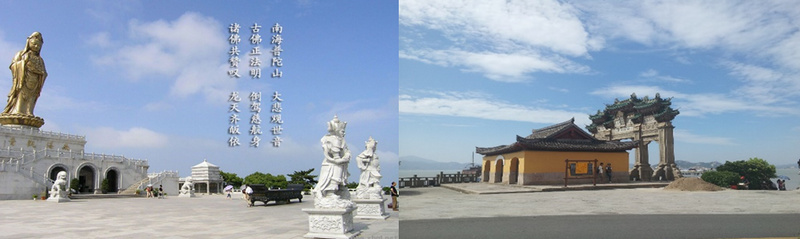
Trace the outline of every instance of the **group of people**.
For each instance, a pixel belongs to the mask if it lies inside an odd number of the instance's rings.
[[[597,168],[596,173],[600,179],[602,183],[606,178],[609,183],[611,183],[612,175],[612,171],[611,162],[604,166],[604,163],[601,162]],[[605,179],[604,178],[604,173],[605,175]]]
[[[163,198],[164,196],[163,188],[162,185],[159,185],[159,187],[157,191],[154,189],[152,185],[148,185],[145,189],[145,190],[147,194],[147,198]]]
[[[787,190],[786,189],[785,182],[786,181],[782,179],[778,179],[777,182],[778,186],[778,190],[783,191]]]

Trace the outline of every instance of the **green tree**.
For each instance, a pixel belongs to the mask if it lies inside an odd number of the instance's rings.
[[[739,181],[739,176],[737,173],[726,171],[709,171],[701,174],[701,179],[705,181],[716,185],[721,187],[728,188],[732,185],[736,185]]]
[[[751,158],[746,161],[742,160],[733,162],[727,161],[721,166],[717,167],[717,171],[725,171],[737,173],[739,176],[743,176],[750,181],[749,189],[767,189],[762,187],[761,182],[771,182],[770,178],[777,178],[775,166],[768,163],[766,160],[758,158]]]
[[[227,173],[220,170],[220,174],[225,182],[229,184],[234,186],[236,188],[240,187],[243,183],[243,179],[236,174],[234,173]]]
[[[346,187],[350,189],[354,189],[358,187],[359,183],[357,182],[351,182],[349,183],[348,184],[347,182]]]
[[[101,181],[101,189],[102,193],[108,193],[110,191],[110,187],[108,179],[106,178]]]
[[[295,172],[289,175],[291,184],[302,184],[304,185],[304,189],[306,189],[310,190],[318,181],[316,180],[317,176],[318,175],[309,175],[316,169],[312,168],[308,170],[296,171]]]
[[[244,183],[251,184],[263,184],[270,188],[274,187],[285,188],[289,185],[284,175],[280,175],[274,176],[268,173],[266,174],[260,172],[256,172],[249,175],[244,178]]]

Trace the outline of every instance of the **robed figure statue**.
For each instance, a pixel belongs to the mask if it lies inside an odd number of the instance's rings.
[[[0,116],[0,123],[4,124],[33,126],[37,128],[44,124],[44,120],[34,115],[34,108],[47,75],[43,59],[41,57],[40,52],[43,42],[42,34],[38,32],[34,32],[27,39],[26,45],[23,50],[16,53],[9,68],[12,74],[12,83],[8,97],[7,105]]]
[[[346,187],[346,181],[349,175],[348,167],[351,155],[344,137],[345,135],[346,122],[341,121],[334,115],[334,119],[328,122],[328,134],[322,137],[321,141],[324,157],[321,167],[320,178],[313,190],[315,197],[315,208],[345,208],[353,206],[348,189]]]

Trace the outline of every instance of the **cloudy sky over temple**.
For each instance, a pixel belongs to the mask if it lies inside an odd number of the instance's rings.
[[[240,3],[202,3],[138,1],[115,2],[95,1],[59,2],[7,1],[0,10],[0,59],[10,64],[13,54],[24,47],[26,37],[35,31],[42,32],[44,40],[42,55],[49,74],[34,113],[46,120],[43,130],[87,136],[87,151],[149,160],[150,172],[178,170],[182,176],[188,176],[190,167],[206,159],[223,170],[245,176],[253,172],[280,174],[320,167],[323,157],[319,139],[327,133],[326,123],[336,115],[348,124],[346,137],[354,158],[364,149],[364,142],[371,136],[378,141],[378,153],[383,163],[386,185],[397,175],[398,135],[398,69],[397,2],[352,1],[335,3],[304,1],[271,1]],[[272,48],[270,27],[278,22],[282,27],[282,79],[271,78],[270,58],[261,57],[263,72],[261,79],[251,79],[248,55],[253,47],[249,40],[253,23],[261,24],[262,52]],[[251,147],[249,92],[262,92],[262,134],[259,148]],[[241,78],[229,78],[229,26],[232,22],[240,24]],[[240,108],[241,146],[229,147],[229,95],[235,91],[242,95]],[[282,129],[280,148],[270,144],[273,139],[270,106],[275,91],[282,95]],[[0,91],[8,91],[11,81],[10,71],[0,72]],[[358,169],[352,163],[351,173],[357,181]]]
[[[681,111],[674,121],[676,160],[703,162],[763,158],[774,164],[791,164],[800,159],[800,120],[800,17],[800,10],[794,2],[778,1],[741,2],[737,1],[480,1],[425,1],[403,0],[399,5],[400,45],[400,130],[401,156],[416,156],[441,161],[469,162],[474,146],[489,147],[514,142],[515,135],[527,136],[535,128],[540,128],[574,118],[579,127],[590,124],[588,116],[619,99],[624,100],[634,93],[639,97],[660,95],[672,99],[672,107]],[[657,153],[657,145],[650,144],[651,163]]]

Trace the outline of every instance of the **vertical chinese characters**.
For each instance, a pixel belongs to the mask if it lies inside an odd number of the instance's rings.
[[[271,43],[273,47],[271,51],[272,54],[271,67],[275,67],[275,68],[272,74],[272,78],[282,78],[282,72],[279,68],[283,66],[282,61],[281,54],[283,50],[281,46],[283,39],[281,35],[282,33],[283,27],[276,23],[271,29],[271,31],[274,35],[272,36]]]
[[[250,38],[250,44],[254,45],[250,53],[250,75],[252,79],[261,79],[261,61],[259,57],[261,54],[259,46],[262,41],[261,37],[259,33],[262,26],[255,23],[251,27],[251,32],[252,34]]]
[[[281,117],[282,108],[281,104],[283,101],[279,92],[275,91],[273,94],[271,112],[273,113],[270,120],[270,123],[275,124],[272,129],[273,140],[272,141],[273,147],[280,147],[282,140],[280,136],[282,133],[283,129],[282,127],[283,121]]]
[[[250,144],[250,146],[255,147],[259,147],[260,141],[260,137],[258,136],[262,134],[261,127],[261,121],[259,113],[261,112],[261,92],[251,92],[249,97],[250,101],[250,110],[252,114],[250,122],[251,125],[249,133],[252,137]]]
[[[238,70],[238,65],[240,61],[239,56],[240,52],[238,48],[238,44],[241,40],[239,34],[240,25],[237,23],[232,23],[229,27],[229,31],[230,35],[228,39],[231,46],[229,53],[229,59],[228,61],[231,69],[228,70],[229,77],[234,78],[240,78]]]
[[[229,120],[229,124],[228,133],[230,136],[228,140],[228,147],[235,147],[240,145],[238,136],[240,132],[238,123],[240,119],[238,115],[240,111],[238,108],[238,104],[241,100],[238,92],[234,91],[230,95],[227,102],[230,102],[230,106],[228,112],[231,113]]]

